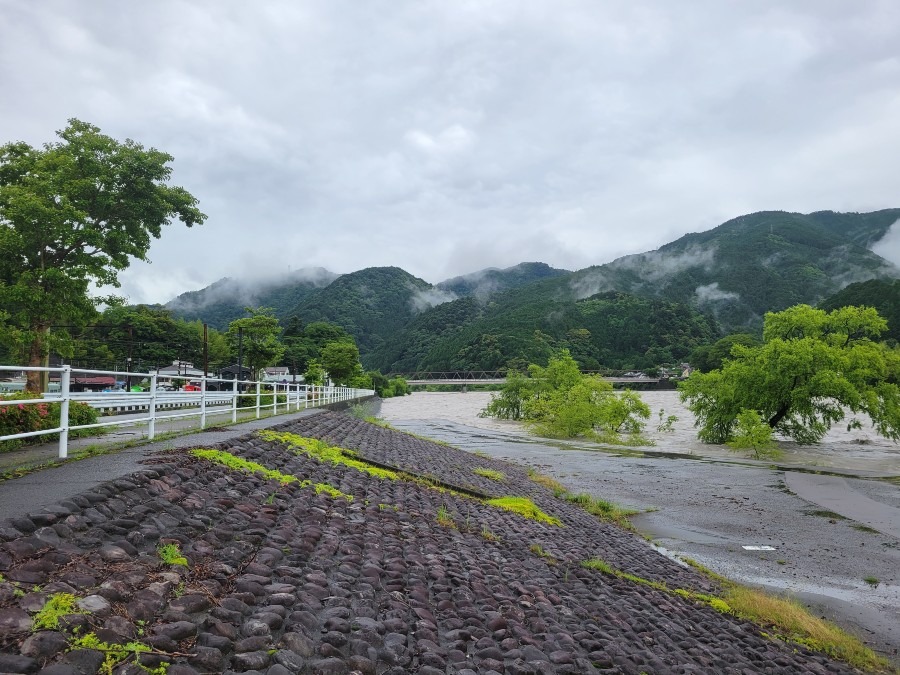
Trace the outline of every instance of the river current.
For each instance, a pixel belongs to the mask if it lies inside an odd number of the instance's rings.
[[[778,464],[826,470],[831,469],[885,475],[900,475],[900,443],[880,437],[866,418],[861,418],[862,428],[847,430],[848,417],[844,422],[833,427],[820,444],[805,447],[785,440],[778,441],[781,457],[776,460]],[[521,423],[479,417],[479,413],[491,400],[492,394],[488,392],[445,393],[418,392],[408,396],[383,400],[380,414],[387,422],[422,420],[432,422],[443,420],[457,424],[520,436],[529,436]],[[733,460],[748,457],[748,451],[736,452],[724,445],[706,444],[698,440],[692,412],[683,406],[675,390],[640,392],[641,397],[651,408],[652,413],[645,430],[645,435],[654,442],[654,446],[637,448],[643,451]],[[660,410],[664,418],[674,414],[677,418],[671,430],[661,431],[657,429]],[[597,450],[622,450],[578,440],[578,447]]]

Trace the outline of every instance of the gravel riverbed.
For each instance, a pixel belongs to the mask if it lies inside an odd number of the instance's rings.
[[[56,675],[100,672],[105,654],[97,649],[68,649],[73,634],[93,633],[106,643],[141,641],[153,649],[139,658],[146,667],[170,662],[169,675],[193,673],[461,673],[837,673],[854,671],[820,654],[764,637],[757,627],[698,602],[643,584],[582,567],[581,561],[599,557],[616,569],[678,589],[704,593],[716,591],[711,580],[661,554],[640,537],[601,522],[532,481],[523,468],[386,429],[331,411],[286,424],[279,429],[354,449],[364,458],[488,496],[527,496],[563,525],[543,524],[466,497],[410,481],[375,478],[352,468],[318,462],[251,433],[216,447],[293,476],[338,488],[353,500],[230,470],[179,450],[148,458],[144,471],[109,482],[37,513],[3,522],[0,535],[0,672]],[[58,630],[33,630],[33,617],[52,593],[73,593],[86,614],[65,616]],[[189,562],[188,567],[163,565],[155,550],[163,542],[177,542]],[[474,474],[476,467],[503,472],[502,482]],[[126,663],[116,673],[146,672]]]

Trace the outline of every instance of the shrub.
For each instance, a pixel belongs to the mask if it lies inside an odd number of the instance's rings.
[[[777,458],[780,454],[778,447],[772,437],[773,430],[761,417],[757,411],[743,408],[737,417],[736,428],[733,439],[726,443],[732,450],[751,449],[757,459],[772,458]]]
[[[22,403],[0,406],[0,436],[31,432],[56,428],[59,426],[61,403]],[[69,425],[96,424],[98,419],[98,412],[85,403],[72,401],[69,405]],[[7,452],[27,444],[33,444],[51,442],[59,438],[59,434],[44,434],[44,435],[21,439],[15,439],[0,442],[0,452]],[[15,400],[22,401],[42,397],[26,391],[0,396],[0,400]],[[75,430],[69,433],[71,438],[96,433],[95,430]]]
[[[256,408],[256,393],[244,394],[238,397],[238,408]],[[273,400],[274,394],[268,393],[260,393],[260,406],[264,408],[273,406]],[[280,406],[287,403],[287,394],[277,394],[277,401]]]

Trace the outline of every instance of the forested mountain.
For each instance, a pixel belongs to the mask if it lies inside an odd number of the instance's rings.
[[[534,284],[495,296],[489,304],[480,304],[471,297],[438,306],[419,315],[395,340],[389,348],[370,355],[370,365],[389,372],[499,369],[509,367],[524,369],[530,363],[546,363],[550,353],[566,347],[584,369],[608,368],[619,369],[646,368],[663,363],[676,363],[683,359],[697,346],[719,338],[715,322],[684,304],[614,292],[609,292],[579,300],[571,293],[555,293],[561,289],[545,284]]]
[[[830,311],[841,307],[850,305],[874,307],[888,323],[888,331],[880,336],[884,339],[892,339],[900,342],[900,279],[890,280],[877,279],[852,284],[819,304],[819,308]]]
[[[246,315],[244,308],[248,306],[257,307],[261,306],[272,307],[277,317],[284,317],[306,297],[331,283],[338,275],[322,268],[308,268],[299,270],[277,280],[251,282],[226,277],[201,290],[183,293],[164,305],[177,316],[189,320],[200,320],[219,330],[226,330],[230,322]]]
[[[441,282],[436,285],[439,289],[450,292],[459,297],[474,296],[483,300],[496,293],[529,284],[543,279],[570,275],[570,271],[554,268],[544,263],[538,262],[527,262],[503,269],[490,268],[454,278]]]
[[[571,286],[581,298],[606,290],[616,290],[692,304],[702,311],[713,314],[725,331],[759,327],[765,311],[778,311],[798,303],[815,304],[853,282],[875,278],[900,276],[900,270],[866,248],[879,240],[900,217],[900,208],[864,214],[824,212],[805,214],[781,212],[761,212],[735,218],[707,232],[689,234],[652,252],[627,256],[608,264],[576,272],[571,278]]]
[[[643,368],[684,359],[694,348],[732,332],[757,332],[765,311],[778,311],[797,303],[816,304],[855,281],[900,279],[898,268],[869,250],[900,217],[900,208],[864,214],[823,212],[811,213],[762,212],[739,217],[706,232],[685,235],[655,251],[623,257],[612,262],[570,273],[539,263],[524,263],[503,270],[489,269],[431,285],[396,267],[372,268],[337,277],[325,271],[294,284],[278,283],[250,291],[240,283],[226,279],[198,293],[186,293],[167,305],[183,316],[202,319],[223,328],[249,304],[274,307],[283,325],[294,315],[304,323],[327,321],[343,326],[357,340],[364,365],[387,372],[456,369],[490,369],[544,362],[551,351],[566,346],[585,368]],[[884,280],[885,285],[862,286],[878,296],[897,289]]]
[[[362,355],[366,355],[393,339],[402,328],[408,324],[418,311],[442,300],[431,285],[397,267],[379,267],[366,269],[341,276],[325,287],[303,299],[287,312],[287,316],[297,316],[304,324],[316,321],[326,321],[343,327],[354,337]]]

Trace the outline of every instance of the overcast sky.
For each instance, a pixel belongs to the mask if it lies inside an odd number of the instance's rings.
[[[74,116],[118,139],[130,138],[174,155],[173,180],[196,196],[209,220],[193,230],[174,222],[150,250],[152,264],[136,263],[120,277],[131,302],[163,302],[227,276],[269,275],[317,265],[341,274],[370,266],[396,265],[430,282],[488,267],[536,260],[572,270],[656,248],[688,232],[706,230],[740,214],[769,209],[864,211],[900,206],[900,3],[895,0],[722,1],[486,0],[201,0],[134,2],[115,0],[0,0],[0,141],[48,142]]]

